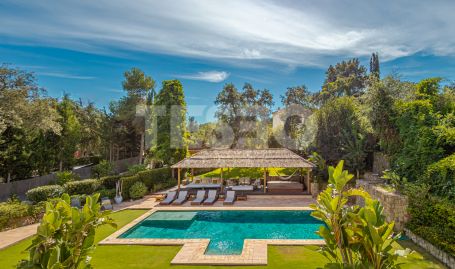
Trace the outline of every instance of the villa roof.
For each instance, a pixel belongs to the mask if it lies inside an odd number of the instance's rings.
[[[270,149],[210,149],[202,150],[192,156],[186,158],[171,166],[173,168],[232,168],[236,167],[243,168],[251,168],[255,167],[262,168],[272,167],[289,168],[313,168],[315,165],[302,157],[287,149],[283,148],[272,148]]]

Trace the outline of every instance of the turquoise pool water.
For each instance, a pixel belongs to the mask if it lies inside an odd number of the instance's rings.
[[[210,239],[210,243],[205,254],[220,255],[228,255],[241,254],[243,247],[244,239],[320,239],[320,237],[315,233],[323,223],[310,216],[310,211],[159,211],[152,214],[148,217],[120,236],[120,238],[156,238],[179,239],[191,239],[206,238]]]

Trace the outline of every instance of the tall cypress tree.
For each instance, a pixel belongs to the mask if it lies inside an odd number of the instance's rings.
[[[380,78],[380,66],[378,53],[372,53],[372,55],[370,59],[370,74],[378,79]]]
[[[157,117],[157,144],[152,148],[152,152],[155,158],[167,164],[173,164],[186,157],[187,151],[187,136],[186,111],[187,111],[183,88],[179,80],[168,80],[162,82],[162,88],[155,98],[155,106],[165,110],[164,115]]]

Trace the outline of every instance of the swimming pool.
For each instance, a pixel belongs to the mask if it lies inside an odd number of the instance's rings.
[[[204,238],[211,239],[205,254],[212,255],[230,255],[241,254],[243,247],[244,239],[322,239],[315,233],[323,223],[310,216],[311,211],[274,211],[226,210],[224,211],[156,211],[120,236],[120,238],[184,239],[199,239]]]

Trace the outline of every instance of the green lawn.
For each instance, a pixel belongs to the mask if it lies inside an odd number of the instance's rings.
[[[145,268],[149,269],[160,268],[196,268],[200,269],[211,268],[223,269],[228,267],[214,266],[171,266],[170,262],[175,255],[179,250],[181,246],[98,246],[93,255],[92,265],[96,268],[117,269],[130,268]],[[268,252],[268,266],[242,267],[238,266],[234,267],[240,269],[265,267],[268,268],[306,268],[308,269],[321,267],[326,263],[326,259],[318,252],[316,246],[270,246]],[[6,249],[0,251],[0,269],[14,268],[20,259],[28,255],[22,251],[30,244],[31,239],[27,239],[19,243]],[[403,246],[417,250],[412,254],[405,258],[399,260],[405,264],[401,267],[405,269],[418,268],[444,268],[426,255],[422,256],[414,245],[407,241],[402,241]],[[145,210],[126,210],[111,214],[120,227],[125,225],[145,212]],[[96,237],[97,243],[115,230],[107,226],[98,229]]]
[[[230,178],[248,177],[251,178],[263,178],[264,174],[264,170],[261,168],[229,168],[231,169],[224,168],[223,173],[223,178],[227,179]],[[269,168],[269,176],[288,176],[294,173],[296,169],[290,168]],[[201,177],[221,177],[221,169],[217,169],[198,176]]]

